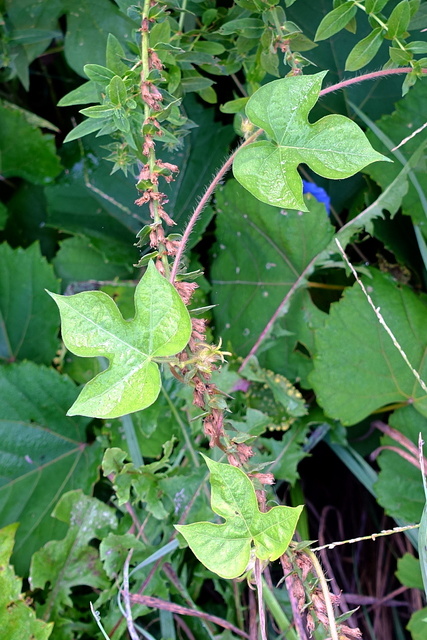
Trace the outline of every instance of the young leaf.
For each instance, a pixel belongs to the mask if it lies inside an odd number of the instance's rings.
[[[84,73],[91,81],[99,83],[103,85],[107,85],[115,76],[114,72],[107,68],[103,66],[96,64],[86,64],[84,67]]]
[[[400,37],[406,32],[411,18],[410,6],[407,0],[402,0],[393,10],[387,22],[387,37],[391,39],[395,37]]]
[[[111,81],[108,87],[108,92],[111,102],[116,106],[122,106],[126,103],[127,97],[127,93],[125,84],[121,77],[117,76],[114,76]]]
[[[213,511],[226,520],[225,524],[215,524],[208,522],[201,522],[188,525],[175,525],[176,529],[183,535],[196,557],[210,570],[224,578],[236,578],[243,574],[247,568],[251,557],[251,549],[259,560],[275,560],[285,552],[293,536],[298,519],[303,507],[278,506],[263,514],[259,509],[253,485],[245,473],[239,469],[230,465],[215,462],[203,455],[209,469],[212,492],[211,504]]]
[[[342,115],[329,115],[312,124],[308,123],[308,115],[317,100],[326,71],[308,76],[296,76],[274,81],[260,88],[249,100],[246,107],[246,114],[255,125],[262,128],[272,140],[253,143],[240,149],[236,155],[233,166],[234,175],[240,183],[261,201],[277,206],[307,211],[302,194],[302,180],[297,170],[299,164],[304,163],[321,176],[334,179],[348,178],[370,163],[387,159],[372,148],[361,129],[352,121]]]
[[[346,27],[346,26],[355,15],[357,11],[357,8],[352,1],[350,1],[340,5],[327,14],[322,20],[316,32],[314,40],[318,41],[327,39],[341,30]]]
[[[64,107],[69,106],[82,104],[95,103],[99,102],[99,98],[98,91],[96,84],[92,81],[88,81],[77,88],[73,90],[67,94],[58,102],[58,106]]]
[[[68,349],[78,356],[106,356],[110,362],[108,369],[100,373],[87,384],[69,411],[67,415],[84,415],[94,417],[111,418],[141,410],[154,402],[161,388],[160,375],[157,364],[152,361],[154,357],[171,356],[184,349],[190,337],[191,321],[187,310],[176,290],[166,279],[162,277],[151,262],[135,291],[135,318],[130,321],[125,321],[113,300],[106,293],[99,291],[82,292],[73,296],[62,296],[50,293],[58,305],[61,315],[63,340]]]
[[[373,30],[368,36],[360,41],[352,50],[347,58],[345,68],[346,71],[356,71],[368,64],[375,56],[379,49],[383,41],[383,29],[379,27]]]
[[[103,120],[91,118],[83,121],[70,131],[64,140],[64,143],[70,142],[95,132],[102,128],[103,124],[104,124]]]

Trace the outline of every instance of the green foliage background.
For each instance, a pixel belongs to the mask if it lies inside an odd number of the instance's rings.
[[[420,69],[426,67],[427,1],[366,0],[360,3],[324,0],[240,1],[234,3],[169,1],[162,5],[169,13],[158,15],[151,42],[164,62],[165,93],[182,101],[160,123],[169,128],[160,157],[179,166],[179,177],[167,186],[168,205],[180,233],[200,196],[243,132],[245,99],[263,85],[299,68],[305,75],[327,70],[326,84],[335,84],[351,73],[410,66],[412,72],[358,83],[323,97],[309,114],[310,123],[330,113],[351,116],[365,129],[373,148],[394,163],[374,163],[352,178],[336,181],[320,178],[303,166],[302,177],[323,187],[331,198],[332,216],[311,193],[304,195],[305,213],[261,203],[229,176],[200,217],[187,251],[190,268],[204,270],[194,306],[206,307],[212,335],[232,356],[215,378],[221,390],[232,395],[229,433],[254,446],[256,465],[276,475],[268,499],[297,507],[319,482],[325,454],[339,494],[342,458],[357,491],[362,481],[374,497],[354,499],[355,521],[372,512],[366,530],[344,529],[347,537],[370,533],[388,515],[390,525],[420,522],[425,501],[419,469],[395,449],[407,452],[403,441],[369,429],[374,420],[387,424],[416,446],[419,433],[427,435],[426,395],[377,320],[333,242],[336,233],[411,363],[425,380],[427,251],[426,149],[425,108],[427,88]],[[101,420],[65,415],[86,382],[106,367],[103,358],[75,358],[61,342],[57,309],[44,290],[64,294],[96,289],[112,295],[125,320],[134,316],[133,295],[142,271],[135,266],[148,250],[135,246],[136,234],[150,221],[147,209],[136,206],[135,151],[130,143],[122,156],[117,132],[128,134],[129,87],[117,87],[115,119],[82,118],[79,108],[107,100],[98,74],[125,76],[138,54],[138,13],[127,0],[4,0],[1,5],[0,186],[0,458],[1,594],[10,591],[9,601],[0,596],[0,626],[9,638],[72,640],[102,637],[88,606],[93,601],[111,638],[125,638],[127,631],[116,597],[128,552],[133,549],[131,586],[142,585],[157,559],[161,566],[148,581],[144,594],[187,606],[194,604],[239,626],[242,613],[236,605],[245,589],[217,578],[184,550],[166,546],[181,516],[188,522],[213,519],[207,488],[208,474],[198,451],[208,453],[198,409],[191,404],[191,392],[166,373],[160,394],[154,405],[127,417]],[[157,638],[178,638],[172,613],[137,604],[133,616]],[[412,610],[393,619],[392,637],[425,638],[425,612]],[[417,533],[409,536],[410,561],[399,551],[398,577],[404,585],[420,589]],[[187,618],[190,629],[197,639],[238,637],[227,631],[220,635],[198,618]],[[239,373],[239,368],[281,303],[282,311],[252,360]],[[319,521],[305,512],[298,527],[302,538],[317,539]],[[285,52],[274,46],[278,20],[290,44]],[[136,537],[128,502],[144,528],[142,537]],[[279,588],[273,594],[290,616],[289,602]],[[73,127],[81,123],[87,134],[79,140]],[[396,588],[391,568],[387,590]],[[109,460],[105,450],[122,451]],[[395,146],[419,129],[399,150]],[[364,630],[372,626],[367,612]],[[223,600],[211,602],[213,591]],[[320,495],[317,510],[326,507]]]

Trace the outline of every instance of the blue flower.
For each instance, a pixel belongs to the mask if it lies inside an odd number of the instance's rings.
[[[308,182],[310,181],[303,180],[303,193],[309,193],[313,195],[319,202],[324,204],[328,215],[330,214],[330,198],[324,189],[320,187],[313,182]]]

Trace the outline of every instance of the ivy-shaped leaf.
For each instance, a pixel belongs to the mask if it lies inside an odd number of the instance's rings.
[[[275,560],[286,551],[292,537],[303,506],[295,507],[278,506],[263,514],[259,509],[253,485],[245,473],[239,469],[230,465],[215,462],[203,456],[209,468],[212,491],[211,506],[216,513],[227,521],[223,524],[215,524],[208,522],[200,522],[188,525],[175,525],[176,529],[183,535],[196,557],[210,570],[224,578],[231,579],[242,575],[247,568],[251,557],[251,548],[253,544],[254,555],[261,560]]]
[[[114,301],[103,291],[84,292],[71,296],[62,296],[50,293],[59,307],[62,324],[62,337],[67,348],[78,356],[103,356],[109,359],[109,367],[97,375],[85,386],[76,401],[68,411],[68,415],[81,415],[104,418],[112,418],[140,410],[152,404],[157,398],[161,385],[159,369],[153,358],[171,356],[185,348],[191,333],[191,322],[188,311],[174,287],[157,271],[151,262],[135,291],[135,317],[129,321],[124,320]]]
[[[240,149],[236,155],[233,166],[235,178],[258,199],[271,205],[307,211],[302,194],[302,180],[297,171],[298,164],[304,163],[321,176],[332,179],[341,179],[349,177],[371,163],[389,159],[374,150],[357,124],[342,115],[329,115],[310,125],[308,115],[318,99],[325,71],[314,75],[289,77],[272,82],[260,88],[249,100],[246,107],[246,114],[251,122],[264,130],[270,139],[256,142]]]

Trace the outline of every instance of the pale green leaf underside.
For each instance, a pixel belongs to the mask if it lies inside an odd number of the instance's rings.
[[[306,210],[302,194],[302,181],[297,170],[298,164],[305,163],[320,176],[332,179],[345,179],[373,162],[388,159],[374,150],[361,129],[352,121],[342,115],[329,115],[312,124],[307,121],[309,113],[317,101],[325,72],[308,76],[295,76],[274,81],[260,88],[249,100],[246,107],[246,113],[251,122],[264,130],[271,140],[256,142],[240,149],[234,161],[233,170],[236,179],[247,189],[260,200],[275,206]]]
[[[274,560],[284,553],[292,538],[302,507],[292,507],[278,506],[265,513],[259,511],[256,496],[252,483],[243,471],[229,465],[215,462],[203,456],[209,468],[212,491],[211,507],[215,512],[226,520],[225,524],[215,524],[208,522],[201,522],[189,525],[176,525],[176,529],[183,535],[196,557],[210,570],[224,578],[231,579],[242,575],[248,566],[253,548],[256,557],[262,560]]]
[[[109,359],[109,367],[94,378],[86,385],[69,411],[68,415],[78,414],[92,417],[111,418],[141,410],[154,402],[160,390],[161,383],[158,365],[151,360],[155,357],[170,356],[182,350],[188,342],[191,331],[191,322],[187,309],[173,286],[159,274],[152,262],[135,290],[135,317],[129,321],[124,320],[114,301],[102,291],[85,292],[70,296],[51,295],[58,305],[61,315],[63,340],[69,350],[80,357],[103,356]]]

